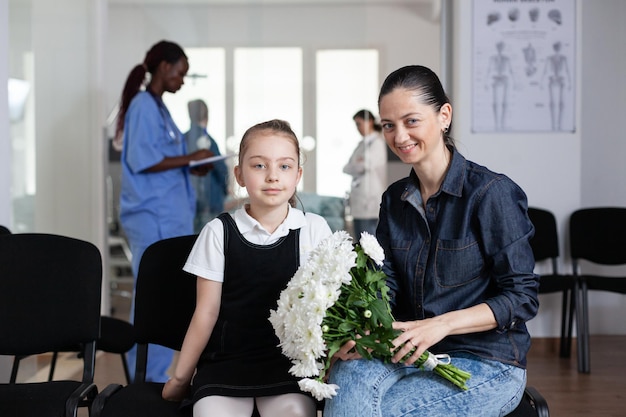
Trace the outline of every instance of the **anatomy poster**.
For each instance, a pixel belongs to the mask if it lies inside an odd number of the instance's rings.
[[[575,132],[575,50],[575,18],[576,0],[473,0],[473,89],[472,128],[474,132]]]

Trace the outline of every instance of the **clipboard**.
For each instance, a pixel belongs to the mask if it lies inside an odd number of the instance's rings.
[[[223,160],[236,156],[235,154],[229,154],[227,155],[219,155],[206,158],[198,160],[194,160],[189,162],[189,167],[192,168],[204,165],[209,164]]]

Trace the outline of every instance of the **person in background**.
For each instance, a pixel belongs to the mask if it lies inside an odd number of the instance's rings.
[[[206,223],[224,211],[224,202],[228,192],[228,169],[224,160],[213,162],[213,169],[205,176],[201,177],[197,176],[191,178],[197,199],[194,223],[194,230],[197,234]],[[209,149],[215,156],[222,155],[216,142],[207,131],[209,116],[208,106],[202,99],[188,101],[188,109],[190,120],[190,128],[184,135],[187,148],[190,153],[200,149]]]
[[[186,397],[191,386],[194,417],[227,416],[251,416],[255,402],[261,416],[312,417],[316,415],[316,406],[312,397],[301,392],[297,378],[290,374],[291,362],[281,351],[278,339],[269,320],[270,310],[276,308],[280,294],[296,271],[320,241],[331,235],[330,227],[321,216],[294,209],[296,188],[302,174],[298,140],[287,122],[280,120],[272,120],[250,127],[240,142],[239,162],[233,171],[238,184],[248,190],[249,202],[233,214],[224,213],[204,226],[183,269],[197,276],[197,297],[195,311],[184,340],[173,378],[164,385],[162,395],[166,400],[181,401]]]
[[[352,350],[355,341],[347,342],[339,351],[328,381],[339,385],[338,395],[325,403],[324,417],[355,416],[501,416],[509,414],[520,403],[526,384],[526,358],[531,339],[525,323],[537,314],[539,277],[534,272],[534,257],[529,241],[535,232],[527,213],[527,196],[511,179],[463,158],[448,133],[452,118],[452,107],[437,76],[428,68],[416,65],[399,68],[387,77],[379,92],[379,112],[387,146],[411,169],[409,176],[392,184],[383,195],[377,237],[385,253],[383,271],[388,275],[392,312],[396,320],[392,326],[401,332],[394,341],[392,363],[360,359]],[[415,367],[414,363],[427,350],[434,354],[448,354],[454,366],[471,373],[466,392],[432,372]]]
[[[211,167],[206,165],[192,170],[188,167],[190,162],[212,156],[211,151],[204,149],[188,154],[182,134],[175,124],[162,99],[164,93],[174,93],[180,89],[189,67],[187,58],[182,48],[173,42],[163,40],[153,45],[147,53],[143,62],[132,69],[128,76],[122,94],[116,136],[122,136],[120,214],[120,220],[132,252],[132,271],[136,281],[140,260],[146,248],[154,242],[167,238],[193,233],[193,220],[196,205],[194,192],[190,180],[190,174],[205,175]],[[167,380],[167,372],[174,354],[170,349],[151,345],[147,373],[147,381],[163,382]],[[131,374],[134,374],[136,353],[134,347],[128,355],[128,362]],[[149,81],[144,85],[146,74],[150,74]],[[133,320],[134,303],[129,318]]]
[[[368,232],[372,235],[375,235],[382,192],[387,188],[387,148],[381,132],[381,126],[377,123],[373,114],[368,110],[363,109],[359,111],[352,117],[362,138],[353,152],[348,162],[343,168],[343,172],[352,176],[352,181],[349,202],[350,211],[354,224],[354,236],[357,241],[360,237],[362,232]]]

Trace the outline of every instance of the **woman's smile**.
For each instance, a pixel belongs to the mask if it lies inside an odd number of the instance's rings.
[[[412,143],[408,144],[400,145],[396,146],[399,151],[403,153],[409,153],[418,145],[415,143]]]

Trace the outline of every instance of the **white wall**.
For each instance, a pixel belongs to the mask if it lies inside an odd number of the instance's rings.
[[[10,197],[11,175],[11,164],[10,160],[11,152],[11,145],[8,112],[8,94],[7,90],[8,70],[7,59],[0,59],[0,225],[5,225],[9,227],[11,223],[11,201]],[[8,56],[8,0],[0,0],[0,56]]]
[[[524,133],[476,134],[471,131],[472,73],[462,68],[472,68],[472,2],[454,0],[454,71],[453,96],[455,132],[460,150],[470,159],[509,176],[523,188],[528,196],[529,205],[552,210],[557,218],[561,239],[562,271],[571,272],[567,241],[568,218],[572,211],[583,206],[616,205],[626,206],[626,169],[623,161],[626,156],[626,143],[622,140],[619,122],[626,109],[624,73],[626,73],[626,40],[622,22],[626,15],[626,5],[620,0],[580,0],[577,4],[577,36],[576,91],[580,92],[577,99],[577,130],[573,133]],[[590,327],[592,333],[615,334],[626,334],[626,322],[620,318],[626,314],[626,296],[596,292],[590,295]],[[554,336],[559,334],[560,318],[560,294],[540,295],[541,306],[538,317],[529,324],[533,336]],[[538,265],[538,272],[543,271],[546,265]]]
[[[104,217],[104,200],[101,196],[103,188],[103,141],[101,129],[103,116],[98,117],[99,90],[98,79],[100,60],[97,39],[98,18],[96,14],[98,0],[63,0],[52,2],[44,0],[34,0],[32,11],[32,44],[35,60],[35,101],[37,164],[37,189],[35,205],[35,231],[65,234],[98,243],[103,242]]]
[[[583,206],[602,205],[626,206],[626,142],[621,124],[626,111],[626,83],[623,78],[626,73],[626,27],[623,20],[626,15],[626,3],[622,0],[586,0],[581,3],[583,24],[594,30],[585,30],[582,39],[582,50],[581,131],[582,143],[581,202]]]
[[[11,149],[11,142],[9,138],[8,99],[7,86],[8,74],[7,59],[0,59],[0,224],[5,225],[10,225],[11,200],[10,196],[11,172],[11,165],[10,161]],[[0,0],[0,56],[8,56],[8,0]],[[0,356],[0,376],[9,375],[11,362],[11,358],[6,356]],[[0,378],[0,383],[7,382],[2,378]]]

